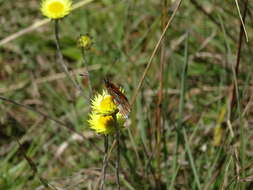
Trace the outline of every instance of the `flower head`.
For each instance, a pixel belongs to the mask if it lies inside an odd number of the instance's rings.
[[[96,95],[92,101],[92,107],[93,111],[99,114],[104,115],[110,115],[114,113],[118,112],[118,110],[117,106],[114,102],[112,96],[111,96],[105,91],[102,92],[104,93]]]
[[[91,37],[90,37],[87,35],[80,35],[80,37],[78,39],[78,46],[85,49],[86,50],[90,49],[91,45],[92,45],[92,41]]]
[[[90,119],[88,120],[88,124],[89,122],[91,128],[95,130],[97,133],[101,134],[105,134],[105,135],[113,133],[115,129],[115,122],[113,117],[109,115],[105,116],[98,114],[97,114],[94,112],[93,111],[90,115]]]
[[[125,121],[125,118],[119,113],[117,113],[116,118],[117,116],[117,121],[114,120],[113,116],[109,115],[104,115],[98,114],[94,112],[93,111],[90,115],[90,120],[89,118],[88,122],[91,128],[97,132],[97,133],[106,135],[111,134],[113,134],[115,131],[116,127],[119,127],[120,130],[123,126]]]
[[[53,19],[57,19],[62,18],[69,14],[72,8],[72,1],[70,0],[42,0],[41,5],[41,10],[43,15],[49,18]]]
[[[88,124],[89,122],[90,127],[100,134],[105,134],[105,135],[114,133],[116,128],[117,127],[122,128],[126,120],[124,116],[120,113],[119,114],[117,106],[114,102],[112,97],[105,91],[102,92],[104,93],[96,95],[92,101],[92,111],[89,117]],[[114,117],[115,115],[116,113],[116,118]]]

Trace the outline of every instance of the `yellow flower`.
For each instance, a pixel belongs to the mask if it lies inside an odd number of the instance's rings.
[[[104,93],[96,95],[92,101],[92,106],[91,106],[94,111],[95,112],[99,114],[106,115],[111,115],[117,112],[118,112],[118,110],[117,106],[114,102],[112,97],[105,91],[102,92]]]
[[[90,49],[90,48],[92,44],[92,39],[87,35],[81,35],[78,39],[78,46],[83,48],[87,50]]]
[[[124,116],[120,113],[119,114],[117,106],[114,102],[111,96],[105,91],[102,92],[104,93],[96,95],[92,101],[92,111],[90,115],[90,119],[88,121],[90,127],[100,134],[105,134],[105,135],[114,133],[117,126],[120,130],[120,128],[122,128],[126,120]],[[118,121],[115,121],[113,115],[116,114],[116,120]]]
[[[47,17],[53,19],[57,19],[62,18],[69,14],[72,8],[72,1],[70,0],[42,0],[41,7],[42,14]]]
[[[94,112],[93,111],[90,115],[90,119],[88,120],[88,124],[89,122],[91,128],[95,130],[97,133],[101,134],[105,134],[105,135],[113,133],[115,130],[116,124],[112,116],[110,115],[105,116],[98,114],[97,114]]]
[[[113,116],[109,115],[104,115],[98,114],[94,112],[93,111],[90,115],[90,120],[89,118],[88,122],[91,128],[97,132],[97,133],[106,135],[114,133],[117,126],[120,130],[123,126],[125,121],[125,118],[119,113],[117,113],[117,121],[114,120]]]

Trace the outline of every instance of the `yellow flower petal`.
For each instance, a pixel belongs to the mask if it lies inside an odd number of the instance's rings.
[[[118,109],[116,104],[114,103],[113,99],[107,92],[103,91],[102,95],[100,94],[96,95],[94,99],[92,101],[92,108],[96,113],[104,115],[109,115],[117,112]]]
[[[117,106],[114,102],[112,97],[105,91],[104,90],[102,94],[97,94],[92,101],[92,111],[90,115],[89,114],[90,119],[88,121],[90,127],[98,133],[107,135],[108,134],[112,134],[114,133],[116,128],[114,127],[118,126],[120,130],[123,126],[126,120],[124,116],[120,113],[119,114]],[[114,114],[116,114],[117,120],[117,121],[114,120],[113,115]]]
[[[42,0],[41,7],[41,11],[43,15],[49,18],[53,19],[57,19],[62,18],[69,14],[72,8],[72,1],[70,0]]]
[[[101,134],[110,134],[114,132],[115,130],[115,122],[112,116],[105,116],[94,113],[91,113],[90,116],[90,120],[89,118],[88,122],[90,125],[90,127],[98,133]]]
[[[86,50],[90,49],[90,48],[92,44],[92,39],[87,35],[81,35],[78,39],[78,46],[84,48]]]

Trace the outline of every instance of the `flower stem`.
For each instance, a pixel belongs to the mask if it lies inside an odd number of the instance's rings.
[[[82,87],[73,79],[68,69],[66,64],[64,63],[63,56],[60,49],[60,41],[59,32],[60,34],[59,29],[59,21],[57,18],[55,21],[55,37],[56,41],[57,53],[58,61],[62,68],[65,73],[71,82],[72,82],[76,89],[78,89],[85,98],[87,97],[84,95]]]
[[[108,137],[106,134],[104,137],[104,150],[105,148],[103,163],[102,175],[102,179],[100,187],[100,190],[104,190],[104,186],[106,175],[106,171],[108,164]]]
[[[120,163],[120,132],[117,120],[116,112],[114,115],[113,113],[114,122],[115,120],[116,135],[116,139],[117,151],[116,162],[115,166],[116,170],[116,176],[117,190],[120,190],[120,186],[119,171],[120,167],[119,169]]]
[[[82,48],[82,54],[83,62],[87,72],[86,75],[87,73],[87,78],[89,90],[89,100],[92,96],[92,84],[91,84],[89,72],[88,67],[88,63],[85,57],[85,50],[86,49]]]

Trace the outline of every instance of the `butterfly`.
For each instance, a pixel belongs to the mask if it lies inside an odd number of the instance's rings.
[[[119,109],[119,112],[127,119],[130,112],[130,107],[131,107],[127,98],[118,87],[111,82],[107,79],[104,79],[105,86],[108,92],[112,97],[114,101],[117,105]]]

